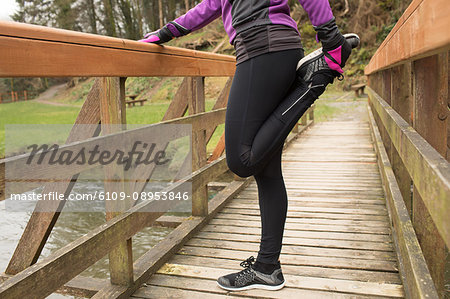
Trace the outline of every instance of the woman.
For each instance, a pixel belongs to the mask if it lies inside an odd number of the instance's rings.
[[[356,35],[349,36],[349,41],[340,33],[336,25],[328,0],[299,0],[309,17],[317,33],[316,39],[322,43],[322,48],[303,58],[304,54],[296,22],[291,18],[287,0],[204,0],[182,16],[170,22],[160,29],[147,35],[140,41],[160,44],[203,27],[221,15],[225,29],[236,51],[236,70],[228,99],[225,124],[225,142],[227,163],[231,171],[242,177],[254,176],[257,183],[262,227],[260,247],[256,260],[252,256],[240,264],[246,269],[217,278],[217,284],[227,290],[243,290],[253,288],[276,290],[284,287],[284,280],[279,260],[287,208],[287,196],[281,169],[281,159],[284,140],[300,117],[323,92],[326,86],[343,73],[342,68],[350,54],[352,46],[350,41],[352,37],[355,47],[358,40]]]

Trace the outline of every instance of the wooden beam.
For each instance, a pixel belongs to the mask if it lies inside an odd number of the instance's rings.
[[[233,79],[233,77],[230,77],[225,84],[225,85],[218,97],[214,105],[211,110],[217,110],[215,109],[225,108],[227,105],[229,94]],[[206,145],[209,142],[217,127],[217,126],[210,128],[206,130]]]
[[[431,146],[445,158],[447,151],[447,132],[448,110],[447,106],[448,92],[448,62],[447,53],[443,53],[414,61],[412,65],[413,69],[413,84],[414,88],[413,93],[413,127]],[[412,218],[416,233],[429,268],[430,272],[439,294],[443,295],[445,292],[445,279],[447,250],[444,242],[431,216],[417,187],[415,181],[415,186],[413,191]]]
[[[106,77],[100,79],[101,83],[100,91],[100,108],[101,126],[102,134],[106,135],[123,131],[126,123],[125,90],[125,82],[126,78],[117,78]],[[109,252],[109,259],[110,279],[112,284],[129,285],[133,283],[133,275],[132,238],[122,241]],[[104,176],[104,187],[105,193],[111,194],[120,194],[123,192],[128,195],[132,193],[126,190],[125,181],[125,172],[123,166],[115,163],[111,163],[103,166]],[[128,209],[133,204],[130,204],[131,198],[124,200],[113,200],[105,202],[106,216],[107,221],[112,219]],[[110,196],[114,199],[114,195]]]
[[[414,0],[399,20],[396,25],[376,52],[365,69],[365,75],[369,75],[377,71],[403,63],[409,60],[414,60],[441,52],[446,52],[450,47],[450,35],[446,33],[450,27],[450,20],[448,17],[450,14],[450,7],[447,0]]]
[[[368,86],[369,99],[387,131],[394,145],[420,194],[431,217],[447,246],[450,246],[450,219],[448,216],[450,213],[450,170],[449,163],[393,109],[377,94]]]
[[[405,63],[405,64],[392,68],[391,73],[391,107],[400,114],[404,120],[410,124],[412,124],[412,119],[411,121],[413,96],[412,97],[411,63]],[[391,164],[404,200],[407,209],[411,214],[412,208],[412,204],[411,197],[412,199],[411,187],[412,181],[405,166],[404,165],[395,147],[391,148],[390,158]]]
[[[56,293],[73,296],[90,298],[96,294],[100,290],[110,284],[108,280],[104,279],[95,278],[91,277],[77,276],[71,280],[63,286],[54,292]],[[0,273],[0,283],[6,280],[13,276]]]
[[[159,217],[152,226],[156,226],[165,227],[175,228],[181,224],[186,218],[187,217],[178,216],[164,215],[160,217]]]
[[[64,204],[64,201],[42,201],[37,203],[36,210],[39,212],[33,212],[22,235],[6,270],[6,274],[16,274],[33,264],[37,261]],[[66,142],[71,143],[98,135],[99,133],[97,126],[84,126],[81,124],[98,124],[100,120],[100,106],[99,104],[100,82],[96,80],[84,103]],[[63,178],[61,182],[52,183],[48,183],[43,191],[44,193],[53,192],[63,193],[66,197],[71,191],[73,186],[73,180],[77,174],[74,173]]]
[[[0,77],[33,77],[46,76],[50,77],[71,76],[99,76],[122,77],[153,76],[233,76],[235,69],[235,57],[177,48],[122,39],[32,25],[1,21],[0,26],[0,58]]]
[[[407,209],[403,200],[403,197],[397,182],[382,141],[380,133],[374,119],[370,106],[368,106],[369,122],[371,133],[378,159],[377,159],[383,183],[383,187],[387,196],[387,205],[389,212],[390,222],[393,232],[394,241],[399,261],[400,271],[407,298],[438,298],[438,295],[426,263]]]
[[[192,78],[188,78],[187,93],[189,114],[192,115],[205,112],[205,100],[204,81],[204,77],[194,77]],[[206,130],[192,130],[192,170],[195,171],[206,164]],[[192,197],[192,216],[205,216],[208,212],[208,192],[206,184],[192,189],[193,192]]]

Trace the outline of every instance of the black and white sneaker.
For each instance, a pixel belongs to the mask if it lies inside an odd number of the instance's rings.
[[[231,291],[239,291],[257,288],[259,289],[272,290],[278,290],[284,287],[285,281],[280,267],[276,269],[270,274],[266,274],[259,271],[255,269],[253,262],[256,260],[252,255],[251,257],[244,261],[240,263],[241,266],[245,268],[245,269],[238,272],[219,277],[217,281],[218,286],[226,290]]]
[[[342,80],[343,76],[341,73],[335,70],[331,69],[325,59],[325,55],[329,59],[336,63],[337,63],[334,57],[323,51],[321,47],[306,56],[299,61],[297,65],[297,75],[305,80],[305,82],[310,83],[312,80],[312,76],[320,73],[324,75],[324,77],[328,77],[331,82],[326,82],[331,84],[333,80],[336,76],[340,80]],[[351,48],[356,48],[359,44],[360,40],[357,34],[351,33],[353,34],[344,34],[346,41]]]

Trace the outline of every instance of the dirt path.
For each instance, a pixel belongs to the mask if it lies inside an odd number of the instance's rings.
[[[75,107],[79,107],[77,106],[68,104],[60,103],[49,101],[51,99],[59,92],[65,89],[67,84],[63,83],[65,84],[56,85],[51,87],[41,94],[38,98],[34,99],[34,101],[44,104],[46,104],[56,106]]]

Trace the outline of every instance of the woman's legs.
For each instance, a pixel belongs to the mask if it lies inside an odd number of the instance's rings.
[[[227,106],[225,125],[225,141],[227,162],[228,166],[233,172],[242,177],[247,177],[261,171],[284,140],[283,135],[288,135],[293,125],[289,129],[286,123],[278,120],[274,114],[283,103],[288,93],[294,84],[297,63],[303,56],[303,49],[294,49],[263,54],[237,65],[235,74],[231,88]],[[294,125],[298,118],[290,120]]]
[[[262,226],[261,241],[257,261],[268,264],[276,264],[280,254],[287,209],[287,196],[281,169],[281,159],[284,139],[276,141],[267,122],[278,106],[282,103],[293,84],[296,65],[303,55],[303,51],[299,49],[271,53],[255,57],[237,66],[228,102],[225,126],[225,137],[227,161],[231,170],[239,175],[254,175],[258,188],[259,201]],[[262,162],[256,165],[248,165],[248,156],[249,152],[268,144],[272,151]],[[255,143],[255,137],[259,134],[265,137],[263,143]],[[264,126],[268,129],[266,133],[261,130]],[[281,134],[280,130],[276,134]]]
[[[325,89],[325,85],[319,85],[313,86],[306,83],[302,76],[298,76],[296,72],[296,64],[303,56],[303,51],[300,49],[268,53],[258,56],[237,65],[228,101],[225,124],[225,140],[227,164],[231,171],[242,177],[253,175],[257,183],[262,226],[262,230],[260,248],[256,262],[252,266],[253,256],[242,262],[244,270],[219,277],[217,282],[220,287],[229,290],[241,290],[253,287],[276,290],[282,288],[285,282],[278,261],[280,253],[287,210],[287,196],[281,169],[281,158],[284,141],[287,136],[297,121]]]
[[[288,203],[286,190],[282,174],[281,163],[282,152],[283,146],[280,146],[264,169],[259,173],[254,175],[258,188],[259,203],[262,227],[260,247],[257,258],[257,261],[264,263],[273,265],[268,272],[272,272],[278,260],[281,251],[283,235],[287,211]]]

